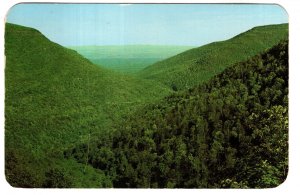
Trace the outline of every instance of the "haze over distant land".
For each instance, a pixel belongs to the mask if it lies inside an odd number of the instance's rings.
[[[283,8],[277,5],[255,4],[250,5],[244,4],[221,5],[203,4],[182,4],[178,5],[174,4],[132,4],[125,6],[117,4],[16,4],[9,12],[7,16],[7,22],[13,23],[30,27],[36,28],[51,40],[64,46],[95,45],[121,45],[142,44],[165,45],[187,45],[200,46],[215,41],[224,40],[229,38],[253,27],[262,25],[288,23],[288,18],[287,14]]]
[[[18,4],[9,11],[5,27],[5,178],[12,187],[31,188],[198,188],[275,188],[286,180],[289,168],[289,111],[289,32],[288,15],[282,7],[272,4],[128,4],[36,4]]]
[[[5,173],[7,181],[12,187],[33,188],[207,188],[273,188],[284,182],[288,172],[288,80],[288,24],[259,26],[226,41],[216,42],[203,46],[194,48],[149,66],[133,75],[116,72],[94,64],[75,51],[49,41],[43,34],[32,28],[6,23],[5,34],[5,52],[6,58],[5,77]]]

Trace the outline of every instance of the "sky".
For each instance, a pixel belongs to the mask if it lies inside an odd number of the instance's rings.
[[[12,23],[35,28],[45,35],[49,39],[64,46],[99,45],[131,45],[135,44],[152,45],[180,45],[199,46],[216,41],[225,40],[256,26],[272,24],[288,23],[288,15],[283,8],[275,4],[166,4],[17,4],[10,9],[7,15],[6,21]]]

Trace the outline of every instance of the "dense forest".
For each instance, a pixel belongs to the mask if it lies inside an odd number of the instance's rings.
[[[191,88],[200,83],[209,80],[214,76],[222,72],[226,68],[231,66],[236,63],[244,61],[274,46],[280,41],[288,38],[288,24],[278,24],[276,25],[257,26],[230,39],[223,41],[213,42],[206,45],[188,50],[172,57],[158,62],[147,67],[137,74],[142,78],[146,78],[160,82],[170,87],[173,87],[179,90],[185,90]]]
[[[143,105],[162,98],[169,94],[172,90],[156,82],[139,79],[99,67],[83,57],[73,50],[68,49],[51,41],[36,29],[7,23],[5,31],[5,53],[6,57],[5,78],[5,152],[6,178],[11,185],[19,187],[41,187],[48,172],[58,168],[63,169],[64,174],[70,175],[72,179],[72,186],[81,187],[98,187],[103,175],[91,167],[86,167],[82,170],[83,165],[72,160],[63,159],[63,150],[79,143],[86,142],[91,137],[97,137],[111,130],[110,126],[121,118]]]
[[[148,67],[135,75],[116,72],[92,63],[75,51],[52,42],[36,29],[7,23],[5,31],[5,54],[6,58],[5,77],[5,173],[8,183],[15,187],[78,188],[103,187],[130,188],[268,188],[278,186],[286,179],[288,168],[288,24],[257,27],[228,40],[214,43],[187,51]],[[147,71],[150,76],[160,72],[157,78],[142,78]],[[164,64],[160,69],[155,69],[159,64]],[[174,64],[176,75],[171,71]],[[178,83],[172,81],[177,78]]]
[[[261,188],[276,187],[286,179],[288,168],[288,41],[285,40],[263,53],[243,62],[238,63],[228,68],[208,81],[188,90],[175,93],[156,103],[146,106],[114,126],[115,130],[109,135],[69,149],[64,152],[65,158],[74,159],[83,164],[89,165],[104,172],[106,176],[105,184],[115,187],[174,188]],[[47,187],[70,187],[65,185],[67,180],[64,174],[57,170],[49,175],[49,180],[53,174],[60,174],[61,180],[47,183]]]

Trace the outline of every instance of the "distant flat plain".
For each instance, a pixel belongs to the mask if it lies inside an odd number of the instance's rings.
[[[170,57],[195,47],[196,46],[189,46],[167,45],[114,45],[110,46],[71,46],[68,48],[75,50],[80,54],[94,63],[105,68],[111,69],[119,72],[128,73],[135,73],[139,71],[152,64]]]

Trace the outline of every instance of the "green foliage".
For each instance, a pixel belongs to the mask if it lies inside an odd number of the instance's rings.
[[[273,25],[257,27],[245,32],[225,41],[216,42],[203,46],[189,50],[165,60],[156,63],[146,68],[139,72],[140,77],[155,80],[165,84],[170,87],[175,84],[179,90],[191,88],[200,83],[207,81],[212,77],[222,72],[226,68],[234,64],[248,59],[270,48],[283,39],[287,39],[288,35],[288,24],[282,24],[280,25]]]
[[[15,150],[6,147],[5,150],[5,171],[6,179],[12,187],[19,187],[21,186],[25,188],[29,188],[42,186],[44,178],[44,177],[43,173],[39,170],[41,170],[40,161],[34,163],[36,163],[37,164],[33,164],[32,159],[30,159],[29,155],[24,155],[24,153],[20,150]]]
[[[59,169],[51,169],[51,170],[45,173],[46,179],[45,183],[43,187],[50,188],[66,188],[71,187],[71,183],[70,181],[71,179],[67,177],[64,173],[64,171],[60,171]]]
[[[174,70],[184,71],[187,66],[193,74],[174,74],[165,69],[164,76],[170,76],[170,89],[151,80],[145,80],[97,67],[73,51],[51,42],[36,30],[6,23],[5,42],[6,68],[5,73],[5,172],[8,182],[14,187],[130,187],[165,188],[213,188],[217,187],[232,188],[264,188],[275,187],[285,180],[288,169],[287,157],[288,147],[288,42],[284,41],[260,55],[247,59],[272,46],[287,35],[287,25],[260,27],[238,36],[227,42],[215,43],[176,56],[168,60],[174,60]],[[193,67],[195,55],[200,64],[205,61],[215,65]],[[176,62],[186,64],[178,67]],[[187,86],[189,90],[180,90]]]
[[[117,129],[109,140],[111,140],[110,149],[104,147],[102,139],[94,141],[95,149],[90,154],[90,166],[108,171],[107,175],[116,175],[112,178],[114,187],[197,188],[265,188],[276,187],[284,181],[287,175],[288,139],[288,115],[287,111],[288,105],[287,99],[288,93],[288,41],[283,41],[274,47],[262,54],[228,68],[208,82],[188,90],[167,97],[159,103],[149,105],[133,114],[120,126],[116,125]],[[82,156],[75,151],[82,151],[76,148],[71,155],[80,162]],[[91,159],[99,158],[100,166]],[[82,149],[85,144],[77,147]]]
[[[57,161],[64,158],[63,151],[80,143],[86,143],[90,138],[94,139],[111,131],[111,126],[118,121],[122,121],[124,116],[140,107],[163,97],[171,91],[157,83],[143,80],[99,68],[72,50],[63,47],[50,41],[37,30],[12,24],[6,24],[5,35],[5,53],[6,57],[5,78],[5,143],[6,153],[14,155],[6,159],[7,168],[6,173],[8,181],[14,186],[23,187],[40,187],[45,179],[44,173],[49,171],[47,167],[53,167]]]

